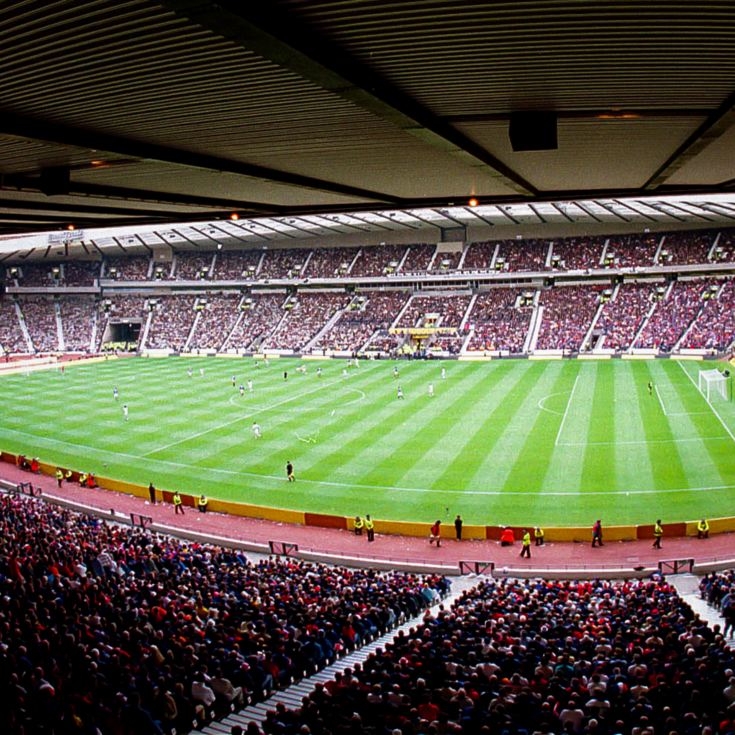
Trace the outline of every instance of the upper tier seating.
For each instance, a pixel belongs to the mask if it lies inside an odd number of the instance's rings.
[[[249,279],[255,277],[259,263],[263,257],[263,251],[259,250],[247,250],[243,251],[221,251],[217,255],[214,271],[214,280],[236,280]]]
[[[285,249],[267,250],[257,277],[262,280],[267,279],[274,279],[295,278],[299,277],[307,264],[307,260],[311,252],[307,249],[293,248],[295,249]]]
[[[584,238],[566,238],[554,241],[553,245],[551,265],[556,270],[578,270],[599,268],[604,245],[606,237],[586,237]]]
[[[204,253],[178,253],[176,260],[176,264],[174,276],[175,280],[195,280],[210,279],[211,275],[210,273],[213,256],[212,252]]]
[[[354,264],[350,273],[350,277],[381,276],[396,272],[408,247],[404,245],[381,245],[362,248],[360,256]]]
[[[666,235],[661,250],[658,261],[660,265],[679,264],[689,264],[704,263],[708,261],[708,256],[717,233],[709,231],[701,231],[699,232],[671,233]]]
[[[121,281],[143,281],[148,279],[148,273],[150,265],[150,258],[147,256],[132,256],[130,257],[112,257],[106,258],[103,266],[104,270],[103,278]]]

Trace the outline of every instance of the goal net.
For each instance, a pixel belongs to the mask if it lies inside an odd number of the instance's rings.
[[[715,369],[713,370],[707,370],[699,372],[698,385],[699,389],[703,394],[708,402],[712,402],[713,399],[725,400],[729,400],[729,382],[728,378]]]

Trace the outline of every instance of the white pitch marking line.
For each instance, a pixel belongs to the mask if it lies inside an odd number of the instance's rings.
[[[733,433],[724,421],[718,412],[707,398],[701,392],[697,384],[687,370],[683,366],[682,361],[677,361],[680,367],[695,387],[697,391],[705,401],[711,410],[720,422],[734,443],[735,441],[735,436]]]
[[[568,413],[573,397],[575,391],[577,386],[580,375],[578,373],[575,379],[575,381],[567,402],[566,408],[562,417],[562,420],[559,427],[555,441],[555,446],[559,446],[559,439],[561,435]]]
[[[560,416],[563,414],[561,412],[546,408],[544,404],[549,399],[552,397],[564,394],[561,392],[557,392],[555,393],[549,394],[543,397],[537,402],[537,406],[540,410],[556,415]]]
[[[493,496],[521,496],[526,497],[543,495],[578,498],[582,495],[599,496],[618,495],[625,493],[632,495],[655,495],[669,493],[680,493],[731,490],[735,489],[735,485],[708,486],[698,487],[639,490],[641,489],[572,492],[544,491],[540,493],[507,490],[485,491],[388,486],[306,479],[300,476],[299,483],[320,486],[340,488],[349,488],[353,490],[373,490],[421,493],[446,493],[460,495]],[[129,458],[153,463],[203,472],[210,474],[219,474],[230,475],[285,482],[283,475],[269,475],[244,471],[228,470],[197,465],[193,465],[157,459],[145,459],[141,456],[110,450],[101,449],[73,443],[3,427],[0,432],[4,431],[55,444],[74,447],[88,452],[96,452],[117,457]]]
[[[570,443],[566,442],[560,443],[559,446],[573,446],[577,447],[586,446],[602,446],[633,445],[663,444],[723,440],[729,440],[730,437],[723,435],[722,436],[700,437],[654,440],[604,441]]]
[[[665,416],[669,416],[669,415],[664,404],[658,388],[658,385],[655,385],[654,388],[659,402],[663,412]]]
[[[285,404],[319,391],[325,388],[336,384],[342,381],[336,381],[334,382],[321,384],[317,388],[283,399],[265,407],[258,408],[237,418],[217,425],[193,434],[181,439],[159,447],[139,455],[142,457],[147,457],[151,455],[194,439],[207,434],[237,423],[252,417],[264,411],[271,410]]]

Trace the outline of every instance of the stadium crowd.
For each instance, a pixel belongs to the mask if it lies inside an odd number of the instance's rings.
[[[6,298],[0,300],[0,346],[6,354],[14,354],[27,352],[28,348],[16,310],[16,305],[15,301]]]
[[[52,297],[25,297],[19,300],[25,323],[29,333],[35,352],[55,352],[59,350],[56,307]]]
[[[407,249],[405,245],[381,245],[372,247],[363,247],[350,272],[350,277],[382,276],[396,271],[400,265]]]
[[[548,289],[542,292],[541,301],[544,308],[537,343],[537,349],[553,349],[569,351],[579,351],[582,347],[582,343],[599,305],[600,292],[604,289],[598,286],[568,286],[570,287]]]
[[[196,315],[194,308],[196,298],[187,296],[165,296],[157,298],[146,344],[151,349],[167,349],[180,350],[184,348]]]
[[[274,278],[281,279],[298,277],[305,271],[312,251],[306,249],[291,248],[285,249],[266,250],[258,275],[261,280]]]
[[[468,323],[473,331],[467,349],[471,351],[506,351],[512,353],[521,353],[528,333],[532,311],[530,307],[515,307],[523,291],[519,289],[494,289],[478,295],[468,319]]]
[[[651,284],[625,284],[620,286],[613,298],[604,304],[595,329],[605,336],[603,348],[624,351],[630,348],[646,316],[653,305],[653,290]]]
[[[637,340],[635,346],[641,348],[658,349],[664,352],[671,352],[688,327],[698,315],[704,304],[702,295],[708,282],[697,279],[688,282],[679,281],[672,284],[667,294],[657,303],[656,307]]]
[[[700,621],[667,582],[647,580],[616,583],[605,581],[558,582],[543,580],[483,581],[448,610],[426,615],[422,625],[372,654],[360,668],[350,670],[314,690],[297,709],[271,711],[263,727],[267,735],[358,735],[443,735],[447,734],[558,735],[724,735],[735,731],[735,654],[724,645],[723,636]]]
[[[599,268],[605,239],[601,238],[567,238],[559,240],[553,242],[551,261],[552,267],[557,270],[578,270]]]
[[[408,617],[414,616],[449,588],[445,578],[330,567],[293,560],[250,562],[239,552],[197,543],[188,544],[135,529],[113,525],[29,498],[3,495],[0,501],[0,679],[6,702],[0,709],[0,731],[20,735],[81,733],[113,735],[156,735],[188,732],[192,727],[313,672]]]
[[[370,293],[363,297],[358,297],[356,308],[347,308],[331,328],[321,335],[314,345],[314,349],[323,349],[354,352],[359,351],[378,330],[387,330],[407,301],[407,295],[399,292],[390,293]]]
[[[705,301],[705,306],[700,316],[694,323],[680,346],[689,349],[704,349],[716,351],[725,351],[729,349],[735,339],[735,321],[732,317],[735,313],[735,281],[727,280],[716,294],[711,293],[711,297]]]
[[[287,312],[285,317],[263,343],[264,348],[293,350],[297,351],[306,347],[309,343],[329,321],[337,311],[346,307],[350,300],[349,295],[342,293],[311,293],[299,295],[297,299],[290,302],[291,308]]]
[[[261,341],[277,326],[284,315],[283,306],[285,298],[283,294],[269,294],[258,296],[246,297],[243,303],[245,309],[240,320],[234,328],[228,340],[224,346],[228,349],[239,350],[253,349],[260,346]]]
[[[200,300],[199,306],[203,307],[190,341],[189,347],[192,351],[198,349],[205,350],[214,349],[218,350],[222,347],[233,328],[239,315],[238,305],[243,297],[238,293],[225,293],[223,294],[207,294],[205,304]]]
[[[65,348],[68,351],[89,352],[91,347],[92,336],[96,315],[96,302],[92,296],[65,296],[58,300]]]
[[[131,256],[127,257],[107,257],[103,263],[102,279],[112,279],[120,281],[143,281],[147,280],[151,261],[149,257],[145,256]]]
[[[259,250],[248,250],[244,251],[221,251],[217,253],[214,270],[214,274],[213,278],[217,280],[235,280],[253,277],[256,275],[260,261],[263,256],[263,252]]]

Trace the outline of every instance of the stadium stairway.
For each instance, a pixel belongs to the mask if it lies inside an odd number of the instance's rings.
[[[218,721],[214,721],[202,728],[192,732],[200,732],[206,735],[229,735],[233,726],[240,725],[244,730],[251,721],[261,725],[264,721],[268,711],[275,710],[276,705],[282,704],[290,710],[301,706],[303,698],[309,695],[318,683],[324,683],[334,679],[334,674],[364,661],[378,648],[382,648],[393,640],[399,633],[408,631],[421,623],[427,611],[423,610],[419,615],[408,620],[382,636],[343,657],[316,673],[299,681],[283,690],[277,690],[268,699],[246,707]],[[452,592],[428,610],[434,611],[442,605],[446,610],[467,591],[475,587],[482,578],[474,575],[452,578]]]
[[[702,577],[694,574],[669,575],[667,579],[675,588],[680,596],[692,609],[695,614],[696,614],[711,627],[718,625],[724,628],[724,619],[718,610],[711,606],[701,598],[699,590],[699,584]],[[735,640],[730,639],[726,642],[732,650],[735,646]]]

